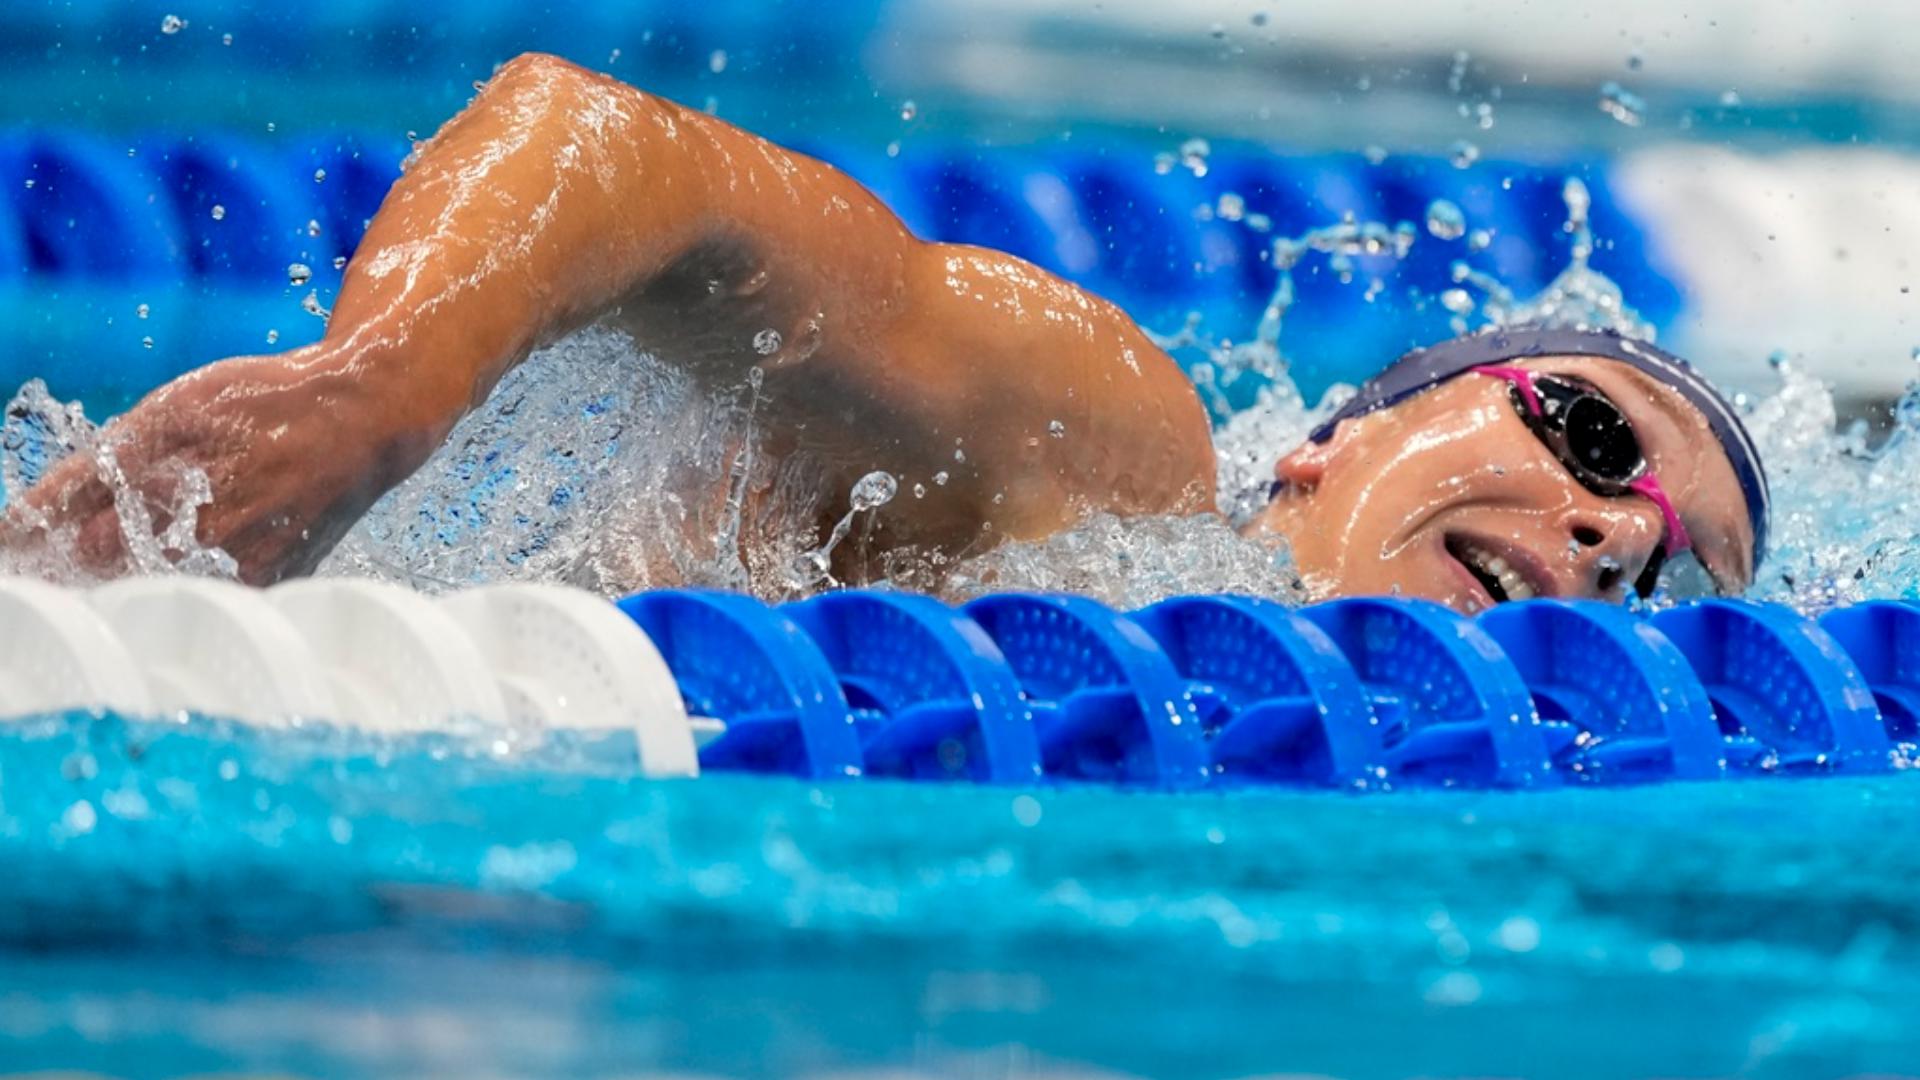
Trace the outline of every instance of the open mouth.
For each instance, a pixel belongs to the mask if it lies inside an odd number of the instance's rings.
[[[1448,535],[1445,540],[1445,547],[1448,553],[1461,563],[1484,589],[1495,603],[1532,599],[1540,594],[1540,590],[1529,581],[1521,569],[1493,550],[1471,539],[1457,535]]]

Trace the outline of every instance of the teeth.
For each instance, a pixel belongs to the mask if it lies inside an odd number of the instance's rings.
[[[1511,566],[1501,557],[1468,542],[1460,546],[1468,561],[1477,569],[1496,580],[1509,599],[1517,601],[1534,598],[1537,594],[1517,570]]]

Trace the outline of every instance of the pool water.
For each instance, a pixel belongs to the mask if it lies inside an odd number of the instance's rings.
[[[1031,1075],[1225,1076],[1278,1071],[1337,1075],[1794,1076],[1916,1071],[1911,1004],[1920,989],[1920,849],[1897,838],[1920,809],[1914,778],[1778,780],[1527,794],[1257,792],[1177,796],[1070,788],[1025,791],[876,781],[838,786],[720,775],[687,782],[624,781],[579,748],[514,749],[447,738],[396,745],[314,729],[272,738],[197,720],[162,724],[71,715],[0,732],[0,1040],[8,1069],[84,1068],[133,1077],[235,1069],[318,1075],[844,1075],[872,1070]]]

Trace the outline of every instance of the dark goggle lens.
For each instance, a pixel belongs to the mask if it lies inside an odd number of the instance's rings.
[[[1566,438],[1567,448],[1579,467],[1603,479],[1623,483],[1632,480],[1643,464],[1642,452],[1631,426],[1616,406],[1593,394],[1583,394],[1564,406],[1560,419]]]

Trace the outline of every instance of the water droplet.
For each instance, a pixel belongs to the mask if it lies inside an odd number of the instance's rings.
[[[290,286],[298,287],[305,284],[311,279],[312,271],[307,265],[295,262],[289,265],[287,269],[287,276]]]
[[[187,21],[173,14],[166,14],[161,21],[160,32],[166,35],[175,35],[188,25]]]
[[[223,220],[226,214],[224,206],[220,204],[214,204],[210,210],[210,215],[213,220],[218,221]]]
[[[62,815],[62,824],[71,834],[82,835],[89,833],[96,827],[98,820],[97,812],[90,802],[83,799],[72,803]]]
[[[322,232],[322,228],[319,222],[315,219],[310,219],[306,224],[306,234],[310,237],[319,237]]]
[[[725,71],[728,64],[728,56],[725,50],[713,50],[708,59],[708,65],[711,72],[717,74]]]
[[[1643,123],[1646,106],[1644,100],[1628,91],[1617,82],[1609,81],[1602,85],[1599,92],[1598,108],[1625,126],[1637,127]]]
[[[1209,169],[1208,159],[1211,151],[1210,144],[1206,139],[1195,137],[1184,141],[1179,150],[1179,157],[1181,165],[1197,178],[1206,176]]]
[[[266,340],[268,344],[273,344],[277,342],[279,337],[279,332],[275,329],[269,329],[266,334]]]
[[[915,102],[910,99],[902,103],[900,110],[900,117],[902,121],[911,121],[915,119],[917,115],[917,106]]]
[[[1257,27],[1263,27],[1269,24],[1269,16],[1267,12],[1262,11],[1253,13],[1250,17],[1251,24]]]
[[[1064,438],[1066,431],[1066,426],[1061,420],[1055,419],[1050,421],[1048,428],[1049,436],[1055,439],[1060,439]]]
[[[1442,240],[1457,240],[1466,233],[1466,221],[1463,213],[1455,203],[1445,199],[1437,199],[1429,204],[1426,213],[1426,226],[1429,233]]]
[[[150,313],[150,309],[149,305],[145,303],[137,304],[135,311],[136,317],[143,320],[148,318]]]
[[[898,486],[896,478],[885,471],[873,471],[857,480],[850,492],[850,508],[855,511],[873,510],[890,502],[896,495]]]
[[[312,176],[316,184],[324,182],[327,176],[325,169],[316,169]]]
[[[154,339],[150,336],[146,336],[141,339],[142,348],[149,349],[154,348]]]
[[[1465,169],[1477,162],[1480,156],[1480,151],[1477,145],[1465,140],[1461,140],[1454,143],[1449,152],[1449,158],[1454,167],[1460,169]]]

